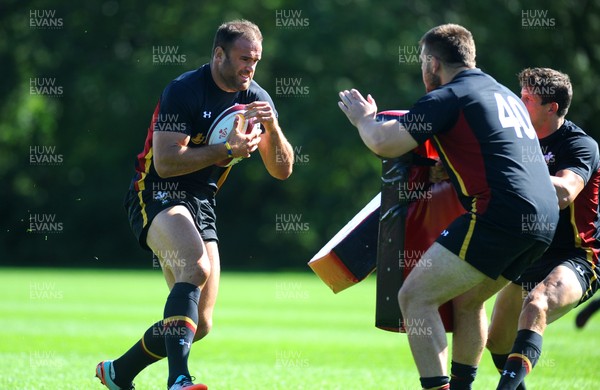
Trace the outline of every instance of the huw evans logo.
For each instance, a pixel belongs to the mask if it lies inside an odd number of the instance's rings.
[[[36,165],[40,166],[45,165],[49,166],[60,165],[62,164],[64,160],[63,155],[56,152],[56,146],[44,146],[32,145],[29,149],[29,161],[30,165]]]
[[[55,214],[35,213],[29,215],[29,227],[28,231],[32,233],[40,233],[44,234],[55,233],[62,233],[64,228],[63,226],[63,222],[58,221]]]
[[[44,9],[40,9],[36,10],[30,9],[29,14],[29,27],[33,29],[62,29],[64,26],[64,22],[62,17],[57,17],[57,10]]]
[[[179,114],[158,114],[156,117],[153,128],[153,131],[166,131],[186,133],[187,125],[185,122],[180,122],[179,118]]]
[[[542,99],[547,98],[553,98],[556,94],[556,90],[555,86],[557,82],[556,78],[552,77],[541,77],[541,78],[534,80],[527,79],[523,85],[527,90],[530,94],[539,95]]]
[[[522,214],[521,217],[521,229],[522,233],[539,233],[543,234],[556,230],[556,223],[551,221],[548,215],[540,214]]]
[[[42,282],[30,282],[30,300],[59,300],[63,299],[63,291],[58,288],[55,282],[48,282],[44,281]]]
[[[161,202],[165,204],[173,200],[183,200],[187,199],[187,191],[179,189],[179,182],[156,182],[152,184],[152,198]]]
[[[404,65],[409,64],[413,65],[417,64],[421,64],[422,61],[430,62],[433,56],[429,55],[425,55],[421,56],[420,47],[417,45],[398,45],[398,61],[400,65]]]
[[[427,183],[419,182],[403,182],[398,185],[399,200],[409,201],[422,200],[430,200],[432,197],[432,192],[430,187]]]
[[[549,16],[548,10],[534,9],[530,10],[521,10],[521,27],[525,29],[554,29],[556,26],[556,19]]]
[[[185,267],[187,264],[187,260],[180,255],[179,250],[161,250],[152,253],[152,265],[153,269],[160,269],[163,267],[171,268],[176,267]]]
[[[153,64],[164,65],[184,65],[187,60],[186,54],[179,53],[179,46],[169,45],[162,46],[152,46],[152,56]]]
[[[305,368],[309,367],[310,363],[309,359],[304,356],[302,352],[290,350],[286,351],[276,351],[275,368],[292,368],[296,369],[301,368]]]
[[[399,269],[412,269],[416,267],[425,268],[431,268],[433,264],[433,260],[430,258],[424,258],[425,250],[403,250],[399,252]]]
[[[63,93],[63,86],[56,84],[56,78],[48,77],[36,77],[30,79],[29,89],[30,95],[42,95],[50,97],[62,97]]]
[[[303,287],[301,283],[297,282],[276,282],[276,300],[306,300],[310,298],[310,294],[308,290]]]
[[[412,133],[424,133],[429,134],[432,130],[432,123],[425,120],[425,114],[413,114],[409,112],[401,117],[402,119],[402,124],[406,130]]]
[[[292,158],[294,165],[305,165],[310,162],[310,158],[309,154],[303,152],[303,146],[293,146],[293,157],[289,157],[285,154],[280,151],[279,147],[276,148],[276,162],[280,164],[285,164],[289,163]]]
[[[275,79],[276,87],[276,95],[279,97],[308,97],[310,92],[309,87],[310,86],[302,85],[302,78],[281,77]]]
[[[307,29],[310,24],[309,18],[302,16],[302,10],[275,10],[275,23],[277,28],[290,29]]]
[[[304,233],[308,232],[310,228],[308,222],[302,221],[302,214],[297,214],[291,213],[289,214],[276,214],[275,219],[275,229],[277,232],[288,233]]]
[[[403,323],[407,335],[421,337],[431,337],[433,333],[433,327],[426,325],[426,322],[424,318],[404,318]]]
[[[534,163],[543,162],[548,165],[553,165],[555,162],[555,157],[554,153],[550,150],[548,146],[541,146],[541,154],[538,146],[524,146],[521,148],[522,156],[522,162],[527,163]]]

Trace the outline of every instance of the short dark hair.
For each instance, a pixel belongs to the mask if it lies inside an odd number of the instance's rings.
[[[432,55],[448,65],[457,65],[466,66],[470,68],[475,67],[476,50],[474,40],[470,31],[460,25],[454,24],[445,24],[433,28],[423,35],[419,43],[421,49],[425,46],[427,51],[426,55]]]
[[[216,32],[213,43],[212,52],[213,54],[216,47],[222,47],[225,52],[228,53],[228,51],[236,40],[240,38],[244,38],[250,41],[262,42],[263,37],[257,25],[245,19],[240,19],[227,22],[220,25]]]
[[[561,117],[566,115],[570,106],[572,98],[572,87],[570,79],[568,75],[556,70],[548,68],[526,68],[520,72],[518,76],[521,88],[525,88],[530,93],[541,97],[541,103],[545,104],[553,102],[557,103],[559,107],[556,114]]]

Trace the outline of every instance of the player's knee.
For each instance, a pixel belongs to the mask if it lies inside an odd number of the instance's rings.
[[[537,313],[546,313],[548,310],[548,300],[544,292],[536,291],[534,288],[527,296],[524,301],[523,307],[523,311],[532,315],[537,316]]]
[[[398,293],[398,302],[402,312],[406,312],[411,310],[411,309],[415,304],[419,304],[418,302],[420,297],[417,291],[413,289],[408,285],[403,285],[400,289]]]
[[[199,320],[194,338],[194,342],[198,341],[206,337],[212,328],[212,320],[211,318],[209,319],[201,319]]]
[[[498,348],[496,346],[496,339],[495,341],[493,337],[492,339],[492,335],[488,335],[488,338],[486,342],[485,343],[485,348],[492,353],[495,353]]]
[[[486,349],[492,354],[501,354],[501,355],[510,353],[514,340],[511,339],[493,338],[490,337],[486,342]]]
[[[490,334],[489,335],[485,345],[486,349],[490,351],[492,353],[496,353],[498,349],[496,341],[494,337]]]
[[[453,311],[455,316],[459,316],[463,314],[467,314],[482,311],[484,303],[480,298],[476,296],[470,297],[461,299],[457,298],[453,300]]]
[[[490,332],[487,339],[486,343],[486,347],[491,353],[500,354],[508,353],[512,345],[513,340],[509,338],[495,332]]]
[[[194,273],[196,277],[202,281],[202,284],[207,281],[209,277],[211,272],[211,266],[209,261],[204,259],[201,259],[196,262],[194,269]]]
[[[402,312],[405,312],[406,310],[406,306],[408,302],[408,296],[407,298],[408,293],[402,288],[400,288],[397,298],[398,299],[398,303]]]
[[[185,266],[174,270],[175,277],[177,282],[185,282],[193,284],[200,286],[204,285],[208,279],[210,275],[211,269],[210,263],[208,259],[200,258],[199,260],[185,264]]]

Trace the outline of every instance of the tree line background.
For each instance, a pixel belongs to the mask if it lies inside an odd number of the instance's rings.
[[[257,155],[235,166],[216,200],[223,269],[299,269],[379,191],[380,160],[364,147],[357,133],[337,107],[337,91],[352,87],[374,96],[380,109],[408,109],[424,92],[415,49],[421,35],[435,25],[450,22],[465,25],[475,36],[478,66],[517,93],[520,89],[515,75],[524,67],[543,66],[562,70],[571,76],[575,94],[568,117],[597,139],[600,135],[596,122],[600,109],[599,78],[600,60],[600,4],[591,0],[558,2],[509,0],[485,2],[336,0],[184,1],[9,1],[0,4],[0,178],[0,264],[26,266],[131,267],[147,268],[156,266],[151,254],[140,249],[130,231],[122,201],[132,177],[135,156],[141,151],[154,107],[165,85],[180,74],[209,62],[214,31],[221,22],[242,17],[258,23],[264,35],[262,58],[254,79],[271,94],[278,111],[281,125],[294,148],[298,162],[290,179],[282,182],[270,178]]]

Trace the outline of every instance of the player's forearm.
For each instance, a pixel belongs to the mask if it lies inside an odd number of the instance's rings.
[[[558,200],[558,205],[561,210],[567,208],[574,200],[576,196],[569,188],[570,188],[568,181],[561,177],[551,176],[551,180],[555,189]]]
[[[558,200],[558,205],[561,210],[567,208],[576,198],[585,186],[583,178],[569,169],[564,169],[559,171],[554,175],[550,177],[553,185],[555,189]]]
[[[357,127],[362,140],[369,149],[379,156],[387,158],[393,158],[401,156],[414,148],[418,145],[397,120],[392,120],[385,122],[378,122],[373,119],[366,118],[357,124]]]
[[[197,148],[192,148],[185,146],[175,145],[163,148],[159,151],[157,150],[153,158],[156,170],[160,177],[164,178],[180,176],[194,172],[212,165],[229,157],[227,149],[224,144],[217,144],[215,145],[208,145]]]
[[[294,154],[292,147],[277,124],[272,124],[262,136],[261,145],[259,145],[262,159],[269,173],[274,177],[281,180],[285,180],[291,175],[293,170]]]
[[[382,123],[376,121],[372,119],[366,119],[357,124],[357,128],[360,136],[364,144],[374,153],[380,156],[385,157],[391,157],[386,155],[386,140],[382,133]]]

